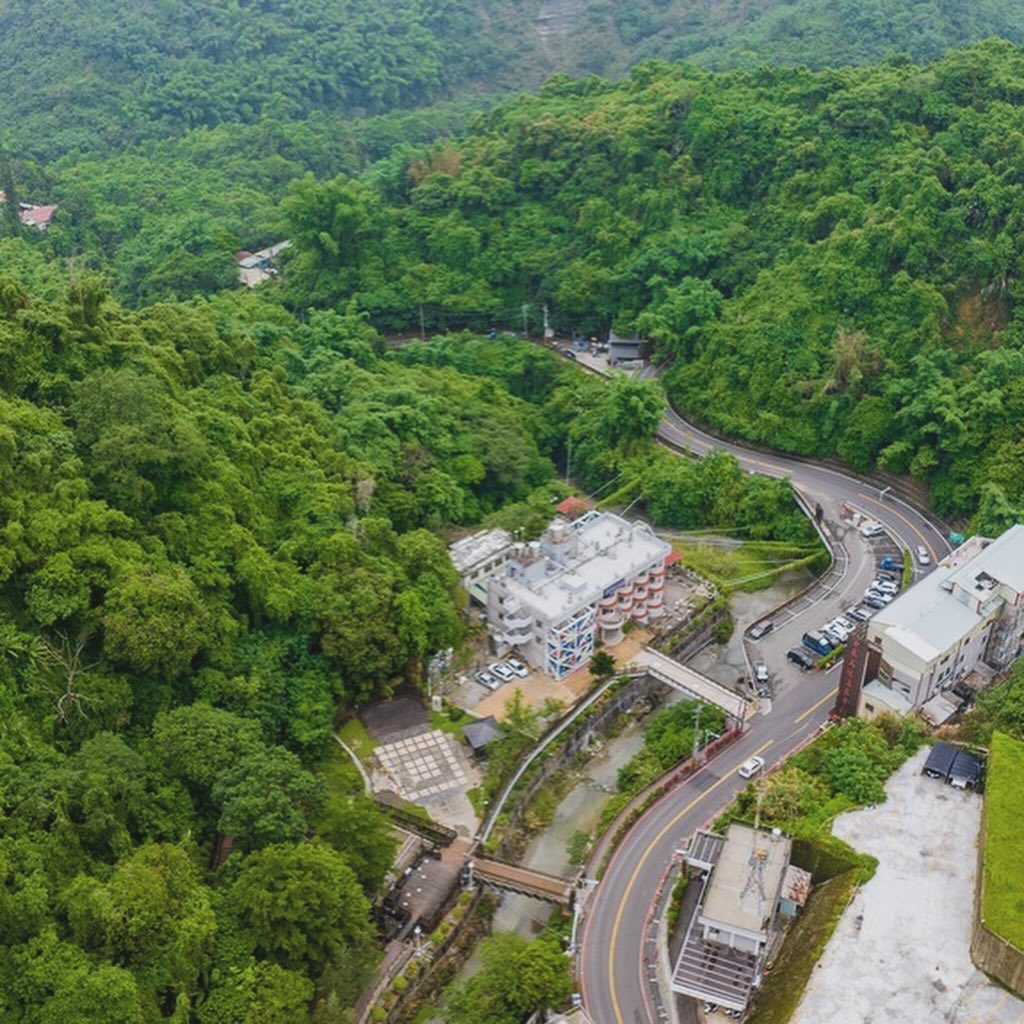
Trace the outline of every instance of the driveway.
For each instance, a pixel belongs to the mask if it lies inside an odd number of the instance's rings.
[[[857,849],[878,857],[879,869],[846,910],[813,975],[792,1024],[874,1024],[887,1021],[902,1024],[1021,1024],[1024,1020],[1024,1004],[990,981],[970,963],[969,944],[982,798],[920,775],[928,748],[919,751],[889,780],[885,804],[839,816],[832,831]]]

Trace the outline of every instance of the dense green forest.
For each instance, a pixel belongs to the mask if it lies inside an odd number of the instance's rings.
[[[234,251],[254,250],[279,239],[284,229],[278,206],[290,181],[309,171],[319,177],[358,174],[383,157],[417,158],[409,148],[459,132],[493,99],[536,87],[553,73],[619,77],[644,58],[684,59],[712,67],[754,67],[768,63],[823,65],[861,63],[903,53],[921,61],[988,35],[1024,41],[1024,10],[1009,0],[837,0],[736,0],[713,4],[684,0],[408,0],[383,5],[367,0],[245,2],[149,0],[126,4],[106,0],[7,0],[0,4],[0,186],[10,199],[60,204],[50,239],[37,241],[55,256],[77,260],[110,276],[116,296],[131,305],[203,294],[232,283]],[[0,235],[17,228],[0,217]]]
[[[363,315],[322,310],[300,320],[262,295],[244,292],[126,311],[97,276],[78,271],[66,276],[24,241],[0,242],[0,679],[0,1018],[15,1022],[282,1024],[343,1021],[379,951],[368,911],[393,855],[388,825],[330,739],[337,714],[421,678],[425,657],[462,639],[464,618],[443,531],[501,518],[536,533],[565,489],[554,477],[572,433],[584,486],[634,487],[666,456],[649,441],[664,402],[657,385],[622,378],[607,388],[552,353],[514,340],[453,337],[388,354]],[[680,527],[720,517],[768,536],[808,535],[785,482],[749,477],[729,458],[688,465],[679,503],[657,513]]]
[[[471,93],[503,93],[534,87],[552,73],[617,75],[646,58],[686,59],[716,67],[778,62],[813,66],[860,63],[898,53],[929,60],[951,48],[992,36],[1024,42],[1024,12],[1010,0],[756,0],[708,4],[687,0],[396,0],[384,4],[371,0],[214,0],[139,0],[128,5],[111,0],[5,0],[0,13],[0,132],[8,131],[22,154],[48,160],[67,153],[103,150],[224,123],[296,122],[316,112],[350,117],[412,107]]]
[[[971,516],[981,508],[983,526],[992,531],[1015,516],[1024,498],[1024,336],[1020,322],[1020,152],[1024,129],[1024,55],[1007,43],[988,43],[922,67],[902,63],[848,71],[767,70],[708,73],[686,65],[643,64],[623,84],[555,79],[535,97],[523,97],[488,114],[471,134],[412,160],[400,154],[363,179],[303,180],[293,185],[282,206],[296,247],[282,286],[296,308],[354,303],[385,328],[415,327],[421,305],[429,322],[517,322],[522,303],[549,303],[554,324],[563,330],[637,330],[655,339],[660,357],[675,359],[666,386],[681,408],[721,430],[807,455],[837,455],[861,471],[876,465],[926,481],[941,512]]]

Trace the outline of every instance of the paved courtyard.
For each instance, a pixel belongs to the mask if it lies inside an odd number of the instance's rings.
[[[970,963],[969,948],[981,798],[919,774],[928,750],[919,751],[888,783],[886,804],[841,815],[835,822],[834,833],[856,848],[878,857],[879,869],[848,906],[814,973],[792,1024],[938,1024],[1024,1024],[1024,1004],[991,982]]]
[[[399,794],[410,801],[421,804],[437,803],[472,785],[466,765],[456,743],[450,735],[438,730],[431,730],[379,746],[374,752],[381,769],[394,783]]]

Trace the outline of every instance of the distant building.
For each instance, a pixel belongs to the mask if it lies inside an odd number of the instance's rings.
[[[651,346],[649,341],[637,337],[627,338],[622,338],[611,332],[609,336],[607,357],[610,365],[614,366],[641,362],[649,358]]]
[[[672,988],[675,992],[712,1002],[729,1009],[745,1011],[753,990],[759,985],[768,948],[779,928],[780,918],[791,917],[805,904],[811,889],[811,874],[790,864],[792,842],[777,830],[771,832],[732,822],[725,836],[701,831],[695,835],[686,856],[688,871],[698,873],[703,885],[700,901],[691,919],[673,972]]]
[[[279,254],[291,246],[291,241],[285,240],[253,253],[246,250],[239,251],[234,256],[239,269],[239,282],[248,287],[253,287],[277,275],[277,271],[273,263]]]
[[[23,225],[33,227],[41,231],[47,230],[54,215],[59,208],[56,204],[46,205],[40,205],[24,202],[18,202],[19,220]],[[0,191],[0,204],[6,202],[6,193]]]
[[[888,710],[904,713],[925,707],[931,721],[943,722],[960,702],[946,694],[964,680],[978,689],[1020,655],[1024,641],[1024,526],[1017,524],[995,540],[974,536],[937,564],[937,568],[873,616],[867,623],[867,683],[860,696],[859,713],[869,718]]]
[[[487,620],[493,645],[500,655],[515,650],[530,664],[559,679],[586,662],[599,641],[611,645],[621,641],[627,618],[644,624],[663,614],[665,561],[672,549],[643,522],[630,522],[612,513],[591,511],[572,522],[557,516],[539,541],[517,544],[500,569],[487,578]]]

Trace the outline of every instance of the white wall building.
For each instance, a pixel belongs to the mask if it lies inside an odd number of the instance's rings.
[[[871,618],[867,625],[868,646],[878,659],[877,676],[862,690],[860,712],[869,717],[883,710],[907,710],[920,706],[975,672],[987,677],[1006,668],[1020,653],[1024,639],[1024,526],[1017,524],[995,540],[974,536],[937,564],[936,569]]]
[[[629,522],[613,513],[592,511],[571,523],[560,517],[555,519],[539,541],[515,545],[509,559],[487,579],[487,619],[492,640],[499,655],[514,650],[530,664],[560,679],[588,660],[598,641],[612,645],[622,640],[624,622],[629,618],[643,624],[663,614],[665,561],[672,549],[643,522]]]
[[[512,555],[514,546],[512,533],[503,529],[490,529],[467,536],[449,546],[449,555],[462,580],[463,585],[470,595],[482,604],[487,604],[487,578],[502,569]]]

